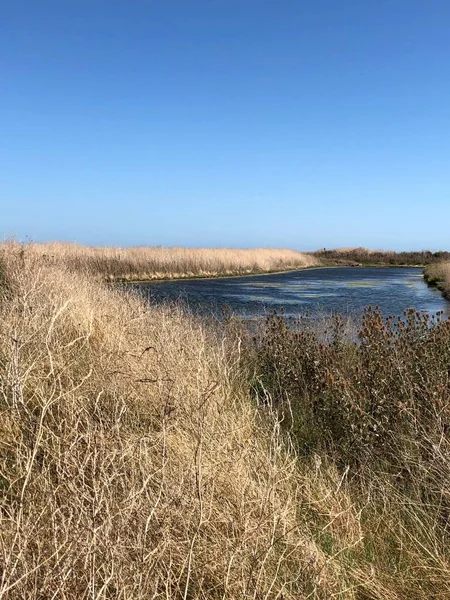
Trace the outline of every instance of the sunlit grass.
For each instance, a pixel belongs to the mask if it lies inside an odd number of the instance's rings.
[[[427,282],[431,285],[439,288],[443,292],[446,297],[450,299],[450,262],[443,262],[428,266],[425,270],[425,278]]]
[[[56,265],[62,262],[67,267],[111,280],[135,281],[200,277],[216,277],[270,272],[309,267],[321,264],[318,259],[310,255],[287,249],[256,248],[252,249],[216,248],[141,247],[129,248],[99,247],[88,247],[75,244],[57,243],[40,244],[34,243],[25,245],[27,253],[43,259],[46,263]]]
[[[1,600],[145,600],[149,599],[230,600],[403,600],[449,599],[450,569],[448,518],[450,507],[450,456],[448,432],[450,329],[444,322],[431,333],[427,324],[415,316],[396,342],[389,327],[374,313],[365,324],[365,343],[359,351],[354,345],[355,327],[353,320],[305,319],[301,333],[273,316],[266,331],[231,318],[220,324],[202,321],[174,306],[151,306],[130,291],[106,284],[109,261],[92,264],[92,250],[86,249],[86,263],[69,250],[49,255],[39,246],[3,245],[0,266],[0,592]]]

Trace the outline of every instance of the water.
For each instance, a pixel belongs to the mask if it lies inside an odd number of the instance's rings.
[[[360,315],[366,306],[378,306],[385,315],[401,315],[406,309],[414,307],[418,310],[432,314],[442,310],[447,316],[450,305],[439,292],[428,287],[423,280],[421,268],[363,268],[339,267],[302,270],[284,273],[231,278],[192,280],[138,284],[139,289],[155,301],[182,300],[196,313],[219,313],[227,306],[233,313],[248,318],[266,315],[272,311],[284,311],[287,316],[297,316],[301,314],[336,313]]]

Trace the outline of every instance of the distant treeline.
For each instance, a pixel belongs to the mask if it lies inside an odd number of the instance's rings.
[[[321,259],[325,263],[338,265],[347,264],[353,265],[366,264],[407,265],[425,265],[437,263],[450,260],[450,252],[446,251],[442,251],[432,252],[428,250],[407,252],[382,251],[370,250],[364,248],[346,249],[335,249],[329,250],[325,248],[314,253],[314,256]]]

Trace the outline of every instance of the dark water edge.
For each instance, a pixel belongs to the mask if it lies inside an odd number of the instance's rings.
[[[283,312],[286,316],[297,317],[304,314],[342,314],[357,317],[369,306],[378,307],[384,315],[402,315],[409,307],[432,315],[442,311],[446,317],[449,313],[450,303],[446,301],[438,290],[429,287],[424,280],[422,268],[408,267],[326,267],[280,273],[215,279],[199,279],[135,284],[136,288],[153,302],[181,301],[196,314],[221,314],[224,309],[242,317],[251,318],[264,316],[274,311]]]

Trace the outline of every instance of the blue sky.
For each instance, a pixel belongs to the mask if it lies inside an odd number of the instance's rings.
[[[321,247],[356,246],[396,249],[450,248],[450,3],[446,0],[276,0],[61,0],[4,1],[0,23],[0,235],[39,240],[66,240],[103,245],[280,246],[309,250]]]

